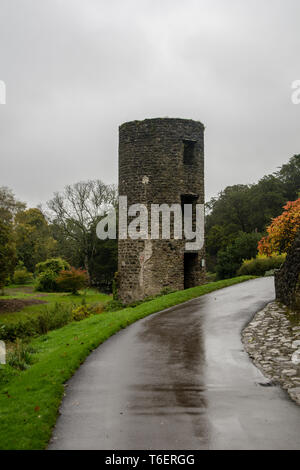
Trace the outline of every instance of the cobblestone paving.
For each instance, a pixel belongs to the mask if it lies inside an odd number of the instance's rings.
[[[262,311],[258,312],[242,333],[242,339],[246,350],[252,359],[255,365],[262,371],[264,375],[270,379],[270,383],[279,383],[289,393],[290,397],[300,405],[300,332],[299,315],[289,311],[288,308],[277,302],[270,302]]]

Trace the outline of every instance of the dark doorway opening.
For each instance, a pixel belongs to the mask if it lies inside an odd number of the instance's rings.
[[[198,253],[188,252],[189,253],[184,253],[184,289],[187,289],[195,286],[196,284],[195,274],[196,272],[198,260]]]

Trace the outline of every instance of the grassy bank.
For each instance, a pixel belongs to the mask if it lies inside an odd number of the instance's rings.
[[[62,328],[51,332],[32,341],[30,345],[35,352],[32,356],[33,363],[29,369],[18,373],[7,366],[0,366],[0,382],[2,377],[0,384],[0,449],[42,449],[46,447],[51,435],[51,429],[55,424],[58,408],[62,398],[64,390],[63,384],[67,381],[92,350],[116,332],[139,319],[151,314],[207,293],[251,279],[250,275],[216,282],[190,289],[169,294],[144,303],[134,308],[128,308],[115,312],[105,312],[82,321],[69,324]]]

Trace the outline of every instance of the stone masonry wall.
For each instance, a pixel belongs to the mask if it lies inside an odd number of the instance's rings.
[[[300,230],[297,235],[294,243],[289,251],[285,262],[279,271],[276,273],[275,277],[276,299],[295,310],[300,311]]]
[[[128,206],[138,203],[147,205],[148,211],[150,228],[150,207],[151,203],[171,205],[175,203],[181,204],[183,195],[192,196],[197,203],[204,204],[204,126],[199,122],[181,119],[160,118],[129,122],[120,126],[119,133],[119,195],[128,197]],[[118,241],[119,298],[127,303],[147,296],[159,294],[165,287],[174,290],[183,289],[185,284],[184,265],[185,240],[175,240],[172,236],[171,240],[134,240],[128,239]],[[189,275],[189,284],[198,285],[202,283],[205,277],[205,268],[201,268],[204,255],[204,249],[196,253]],[[183,160],[185,141],[194,142],[194,159],[188,164]]]

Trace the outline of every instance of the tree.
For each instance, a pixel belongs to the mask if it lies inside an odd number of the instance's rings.
[[[16,267],[15,268],[13,278],[13,283],[16,284],[23,285],[21,284],[26,284],[33,281],[33,274],[27,270],[27,269],[21,261],[20,261]]]
[[[293,242],[297,233],[300,229],[300,197],[295,201],[289,201],[284,207],[283,213],[279,216],[273,219],[267,230],[268,235],[261,239],[258,244],[258,249],[260,254],[265,254],[269,256],[276,253],[282,253],[286,252]]]
[[[52,271],[53,272],[58,275],[61,271],[70,269],[70,266],[68,262],[61,258],[50,258],[45,261],[38,263],[35,270],[37,274],[40,274],[48,270]]]
[[[0,219],[3,223],[7,224],[12,223],[14,218],[16,214],[26,208],[26,204],[17,200],[14,195],[12,191],[8,188],[3,185],[0,189]]]
[[[14,245],[13,239],[12,232],[10,224],[6,224],[0,221],[0,289],[2,290],[5,285],[7,281],[8,277],[12,276],[16,260],[15,243]]]
[[[224,249],[220,250],[218,254],[217,261],[217,268],[216,266],[217,274],[219,279],[223,279],[230,278],[235,276],[242,263],[243,259],[250,259],[256,256],[257,252],[257,245],[258,241],[261,237],[261,235],[257,233],[248,233],[240,232],[238,236],[233,242]]]
[[[25,208],[25,204],[15,199],[13,192],[8,188],[3,185],[0,189],[0,287],[2,290],[9,277],[12,277],[16,261],[16,253],[12,223],[17,213]]]
[[[52,222],[58,232],[58,226],[61,234],[68,240],[72,241],[80,257],[83,261],[83,266],[89,275],[89,268],[90,260],[95,254],[97,239],[95,228],[98,222],[103,216],[103,212],[116,205],[117,199],[117,191],[115,185],[106,185],[99,179],[94,181],[80,182],[73,185],[66,186],[63,193],[55,193],[54,198],[48,202],[48,206],[52,213]]]
[[[284,190],[285,201],[294,200],[300,196],[299,191],[300,193],[300,154],[292,156],[288,163],[283,165],[282,166],[279,171],[275,173],[275,176],[282,182]]]
[[[245,231],[252,229],[249,225],[249,214],[251,211],[251,206],[250,187],[247,185],[236,185],[234,186],[229,186],[219,193],[218,198],[215,198],[210,201],[207,206],[212,212],[207,217],[207,228],[209,229],[214,225],[226,225],[231,224],[234,228],[236,232],[240,230]]]
[[[70,237],[68,234],[70,231],[71,233],[75,230],[73,222],[65,221],[68,226],[68,230],[66,231],[63,225],[61,225],[58,221],[54,219],[49,226],[52,237],[56,240],[56,252],[55,256],[61,256],[70,263],[70,265],[78,267],[84,266],[84,256],[81,252],[79,248],[77,240],[79,238],[74,236]]]
[[[60,258],[51,258],[37,264],[36,267],[36,274],[38,274],[36,288],[37,291],[54,292],[58,290],[57,279],[60,273],[71,268],[69,264],[64,259]]]
[[[295,155],[276,172],[270,175],[267,175],[260,179],[257,184],[247,185],[238,185],[226,187],[216,198],[212,198],[206,205],[207,212],[206,223],[206,246],[208,257],[208,263],[209,269],[214,269],[218,252],[233,241],[239,231],[250,233],[253,232],[265,232],[272,219],[278,217],[282,212],[282,207],[287,201],[296,199],[300,190],[300,155]]]
[[[56,242],[51,235],[49,225],[43,213],[37,208],[32,208],[27,210],[21,211],[16,214],[15,219],[14,228],[17,252],[18,259],[21,260],[29,271],[33,272],[36,264],[54,255],[56,250]]]
[[[207,268],[209,271],[214,270],[216,264],[218,252],[222,249],[225,249],[229,244],[233,242],[240,232],[238,231],[236,226],[232,224],[226,225],[213,225],[206,235],[206,245],[205,243],[206,251],[206,256]]]
[[[118,251],[117,240],[102,240],[98,239],[95,246],[94,255],[90,259],[89,267],[90,271],[90,278],[91,284],[99,288],[102,292],[106,292],[108,293],[112,291],[112,285],[115,274],[117,270],[118,255]]]
[[[88,281],[88,277],[86,271],[72,267],[70,270],[61,271],[56,281],[58,286],[59,290],[66,292],[70,292],[73,294],[77,294],[78,291],[86,286]]]
[[[261,178],[257,184],[251,186],[249,194],[250,198],[249,219],[249,225],[252,230],[264,231],[272,218],[277,216],[281,213],[283,204],[287,201],[284,195],[284,185],[280,180],[273,175],[267,175]]]

